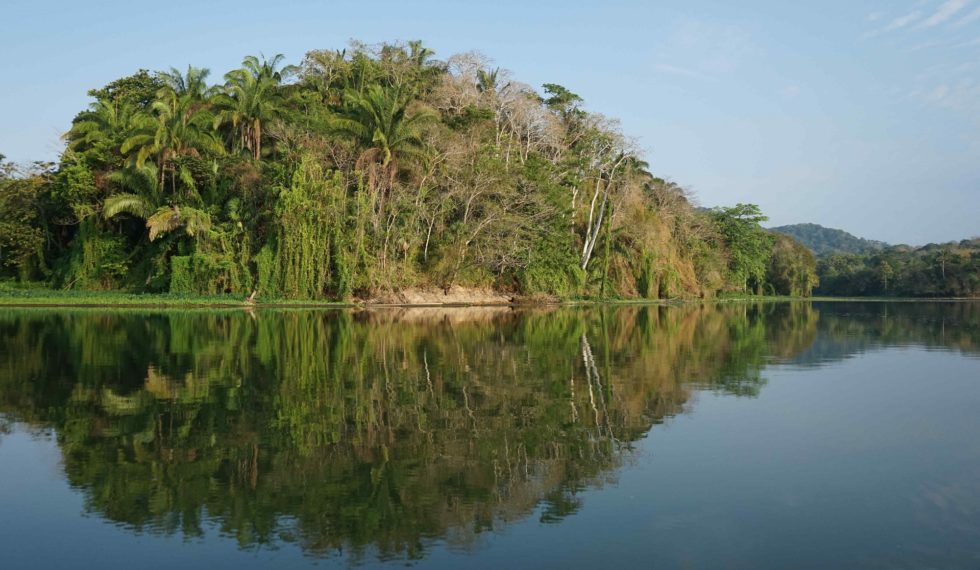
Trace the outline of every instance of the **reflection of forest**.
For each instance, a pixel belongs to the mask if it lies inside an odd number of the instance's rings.
[[[794,364],[813,365],[842,360],[867,351],[888,346],[914,345],[930,348],[939,348],[974,354],[980,352],[980,303],[974,302],[815,302],[812,307],[819,315],[819,334],[811,345],[792,359]]]
[[[103,313],[10,310],[0,313],[0,412],[31,424],[55,427],[69,482],[84,492],[90,510],[113,521],[153,532],[200,534],[206,516],[244,545],[296,542],[314,555],[339,548],[382,556],[422,556],[427,539],[442,538],[465,546],[480,532],[540,509],[544,521],[557,521],[578,509],[577,491],[610,477],[628,456],[630,444],[663,419],[681,411],[693,390],[705,388],[751,396],[762,386],[760,371],[769,359],[790,360],[807,350],[821,331],[838,334],[837,327],[861,327],[843,317],[828,320],[808,303],[768,303],[719,306],[330,312],[311,311]],[[946,339],[959,348],[980,319],[975,308],[956,312],[958,333],[940,337],[917,316],[888,315],[909,341]],[[847,330],[843,335],[858,338],[866,332]]]

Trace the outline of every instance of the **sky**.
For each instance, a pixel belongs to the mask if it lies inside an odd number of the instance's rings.
[[[62,147],[59,136],[90,101],[85,92],[142,68],[157,70],[193,65],[210,68],[215,81],[249,54],[284,54],[288,63],[299,63],[308,50],[343,48],[352,38],[368,43],[420,39],[442,60],[458,52],[479,51],[526,84],[558,83],[583,96],[587,109],[620,119],[624,131],[638,140],[654,173],[687,187],[702,206],[757,203],[770,218],[769,225],[812,222],[892,243],[924,244],[980,236],[980,0],[759,0],[485,1],[225,1],[134,3],[130,1],[5,0],[0,11],[0,153],[15,161],[55,160]]]

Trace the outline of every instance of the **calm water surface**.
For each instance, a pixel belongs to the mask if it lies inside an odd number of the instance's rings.
[[[652,566],[705,568],[980,567],[980,303],[817,303],[668,307],[335,311],[173,312],[0,308],[0,568],[245,568],[378,565],[467,568]]]

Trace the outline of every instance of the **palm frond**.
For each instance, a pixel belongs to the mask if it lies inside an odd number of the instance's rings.
[[[198,209],[189,207],[163,206],[147,219],[146,224],[149,231],[149,238],[152,242],[158,237],[182,227],[187,235],[192,236],[208,231],[211,227],[211,219],[208,213]]]
[[[145,219],[152,211],[152,206],[144,197],[129,193],[121,193],[106,198],[103,204],[102,214],[104,218],[108,219],[123,213],[129,214],[136,217]]]
[[[159,236],[178,228],[182,225],[181,221],[180,212],[178,208],[167,206],[161,207],[147,219],[146,226],[149,231],[149,237],[150,241],[154,241]]]
[[[198,209],[187,207],[182,207],[179,214],[181,223],[184,227],[185,233],[190,236],[194,236],[200,233],[205,232],[211,228],[211,219],[208,213]]]

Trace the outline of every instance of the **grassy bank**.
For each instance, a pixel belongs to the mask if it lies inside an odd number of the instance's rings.
[[[163,293],[157,294],[142,294],[108,291],[102,292],[48,289],[44,288],[26,288],[0,284],[0,306],[101,306],[178,307],[240,307],[245,305],[244,299],[239,296],[222,295],[210,296],[200,296]],[[325,301],[305,301],[274,299],[265,300],[259,299],[256,305],[308,306],[348,306],[351,304]]]

